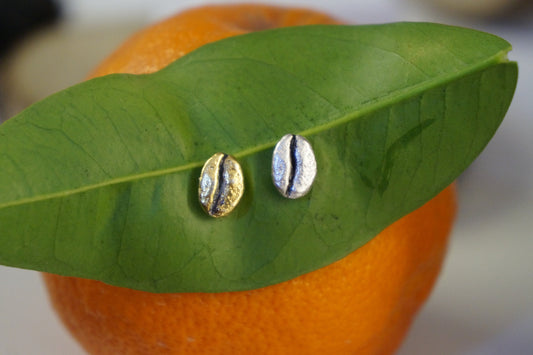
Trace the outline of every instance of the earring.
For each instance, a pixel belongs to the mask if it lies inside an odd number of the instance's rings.
[[[220,217],[228,215],[236,206],[243,195],[244,189],[243,175],[241,167],[234,157],[223,153],[217,153],[207,160],[202,169],[199,180],[199,201],[205,211],[212,217]]]
[[[303,137],[298,135],[288,134],[281,138],[274,148],[272,162],[272,176],[273,182],[280,194],[287,198],[294,199],[301,197],[308,193],[314,181],[317,170],[316,162],[313,150],[310,143]]]

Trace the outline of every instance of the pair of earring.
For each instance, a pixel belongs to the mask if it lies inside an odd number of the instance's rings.
[[[274,148],[272,160],[272,178],[274,185],[283,197],[295,199],[303,196],[309,192],[316,176],[317,166],[313,150],[309,142],[302,136],[291,134],[287,134],[280,139]],[[210,216],[219,217],[227,215],[236,207],[244,192],[243,174],[239,163],[232,156],[222,153],[216,153],[206,161],[202,169],[199,182],[199,200],[203,208]]]

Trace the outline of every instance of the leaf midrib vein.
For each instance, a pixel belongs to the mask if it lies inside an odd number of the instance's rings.
[[[310,136],[330,129],[384,108],[392,104],[397,103],[418,95],[432,88],[446,84],[470,74],[484,70],[493,65],[497,65],[503,63],[508,62],[506,55],[511,48],[507,48],[500,51],[486,60],[470,66],[459,71],[439,76],[412,86],[407,87],[371,101],[356,111],[324,124],[299,132],[294,133],[304,136]],[[192,169],[201,167],[205,161],[196,161],[188,164],[115,178],[98,183],[70,189],[29,197],[7,202],[0,204],[0,209],[65,197],[109,186],[166,175],[173,174]],[[274,141],[252,147],[233,154],[237,158],[242,158],[272,147],[277,143]],[[378,104],[375,103],[379,100]]]

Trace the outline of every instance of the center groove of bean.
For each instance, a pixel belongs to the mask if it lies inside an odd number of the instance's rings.
[[[228,156],[229,155],[225,154],[224,155],[221,160],[218,169],[218,177],[217,188],[215,192],[215,199],[212,205],[210,213],[215,214],[218,212],[218,207],[220,203],[221,196],[224,189],[225,182],[224,179],[224,168],[225,162]]]
[[[296,154],[297,144],[297,140],[295,135],[292,135],[290,143],[290,156],[291,162],[289,179],[287,188],[286,193],[289,197],[291,194],[293,189],[295,176],[296,175],[297,159]]]

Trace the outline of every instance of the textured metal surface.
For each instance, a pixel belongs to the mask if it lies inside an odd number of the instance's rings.
[[[206,212],[213,217],[220,217],[225,216],[231,212],[236,206],[243,195],[244,189],[243,175],[240,165],[233,157],[223,153],[216,153],[205,163],[200,175],[199,186],[199,201]]]
[[[316,176],[317,168],[316,162],[313,150],[310,144],[303,136],[288,134],[281,138],[274,149],[272,161],[272,177],[274,185],[283,196],[288,198],[295,199],[303,196],[309,192]]]

